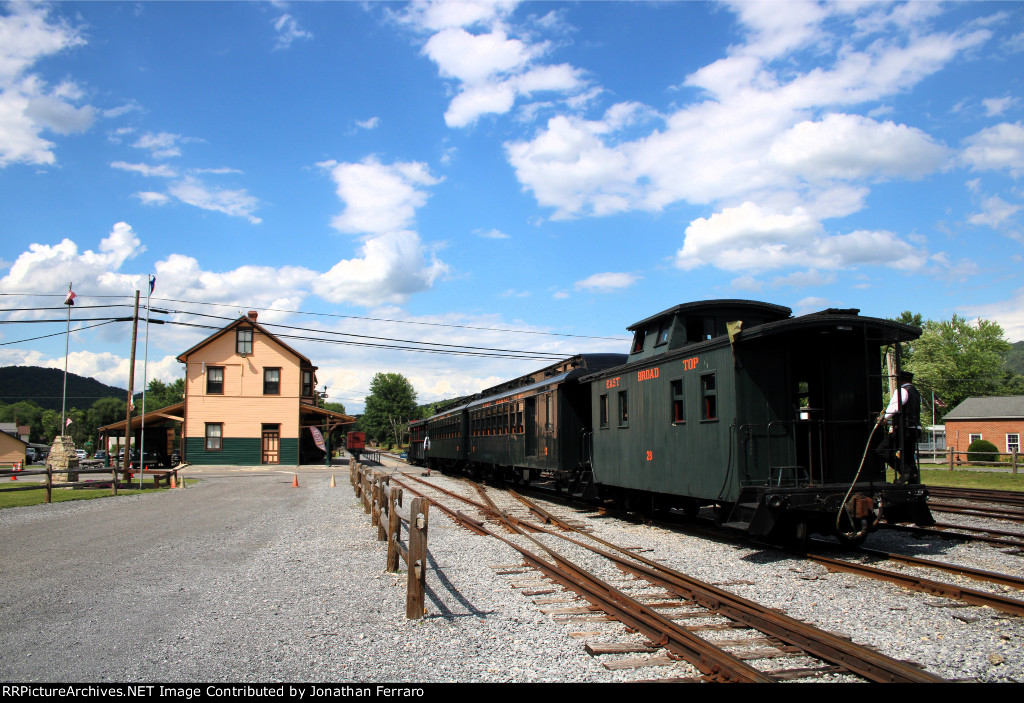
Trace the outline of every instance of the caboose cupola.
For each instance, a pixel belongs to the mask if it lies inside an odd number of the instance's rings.
[[[789,318],[792,311],[787,307],[755,301],[725,299],[704,301],[682,304],[645,319],[627,328],[634,336],[629,359],[633,361],[654,356],[692,344],[706,341],[728,334],[728,322],[742,322],[745,328]]]

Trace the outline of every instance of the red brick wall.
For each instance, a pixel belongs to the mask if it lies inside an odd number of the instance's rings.
[[[952,448],[956,451],[966,451],[970,443],[970,434],[981,434],[982,438],[994,444],[999,452],[1007,452],[1006,435],[1016,433],[1024,442],[1024,419],[961,420],[949,420],[945,421],[947,447]]]

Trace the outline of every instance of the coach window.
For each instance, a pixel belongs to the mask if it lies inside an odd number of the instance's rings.
[[[685,412],[683,388],[683,379],[677,379],[670,382],[672,423],[677,424],[685,422]]]
[[[599,428],[607,428],[609,425],[609,396],[603,393],[600,397],[599,407],[600,405]]]
[[[207,367],[206,390],[206,394],[223,394],[224,390],[224,371],[223,367]]]
[[[553,424],[551,420],[551,393],[546,393],[544,397],[545,404],[544,408],[545,418],[545,431],[551,431]]]
[[[238,354],[247,355],[252,353],[253,333],[253,328],[238,328],[236,335],[236,351]]]
[[[207,451],[222,451],[222,423],[206,423],[205,428],[205,447]]]
[[[618,402],[619,424],[620,427],[624,427],[628,426],[628,404],[627,391],[623,390],[618,393]]]
[[[717,401],[716,376],[715,373],[701,375],[701,386],[703,402],[703,411],[702,420],[718,420]]]
[[[266,368],[264,371],[264,384],[263,391],[264,395],[280,395],[280,368]]]

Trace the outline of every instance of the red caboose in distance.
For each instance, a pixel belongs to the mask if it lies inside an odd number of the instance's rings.
[[[360,454],[365,450],[365,433],[360,431],[349,431],[346,436],[346,449],[358,462]]]

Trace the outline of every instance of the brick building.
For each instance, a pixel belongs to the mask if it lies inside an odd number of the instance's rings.
[[[1024,433],[1024,396],[1007,396],[1003,397],[984,397],[968,398],[944,416],[947,446],[959,452],[966,451],[970,443],[977,439],[984,439],[995,445],[998,451],[1007,453],[1020,452],[1021,438]]]

